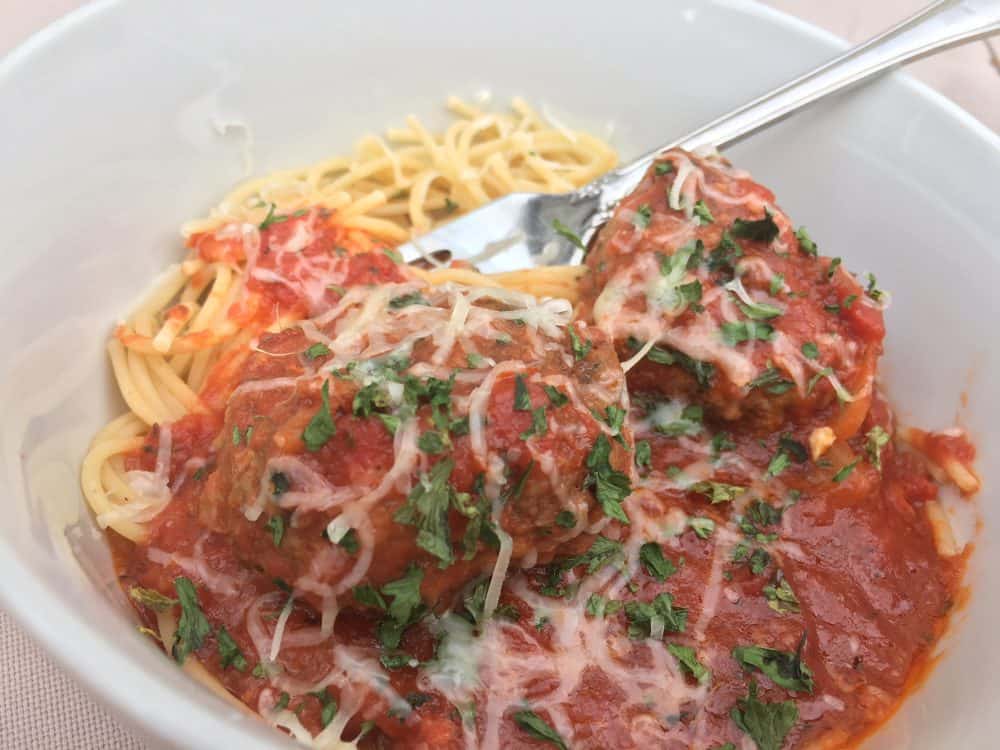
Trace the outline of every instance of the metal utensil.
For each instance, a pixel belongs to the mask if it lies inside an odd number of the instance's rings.
[[[1000,0],[939,0],[879,35],[851,49],[827,63],[750,102],[683,137],[654,150],[575,191],[562,194],[515,193],[497,200],[398,248],[406,261],[433,257],[436,251],[451,250],[451,257],[472,261],[483,272],[507,270],[513,267],[580,263],[584,255],[583,247],[608,218],[618,202],[632,190],[658,154],[675,146],[690,150],[713,146],[720,149],[735,143],[832,94],[868,80],[892,68],[951,47],[1000,32]]]

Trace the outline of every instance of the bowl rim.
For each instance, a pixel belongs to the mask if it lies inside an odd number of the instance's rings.
[[[227,704],[213,695],[211,700],[189,700],[183,722],[164,711],[143,711],[131,687],[141,683],[145,705],[178,699],[173,689],[148,679],[146,671],[101,635],[98,629],[71,609],[55,588],[35,577],[4,539],[0,538],[0,567],[6,574],[0,578],[0,607],[25,631],[65,673],[110,712],[113,718],[159,746],[204,748],[217,747],[221,741],[238,741],[241,748],[264,750],[291,743],[261,723],[243,725],[224,713]],[[100,23],[103,16],[125,4],[123,0],[91,0],[38,30],[0,58],[0,99],[8,77],[39,55],[45,55],[49,46],[87,24]],[[844,39],[803,20],[755,0],[703,0],[709,4],[750,15],[797,34],[821,50],[836,53],[850,46]],[[887,76],[893,85],[936,108],[945,117],[954,121],[973,138],[1000,152],[1000,135],[948,98],[904,72],[896,71]],[[29,599],[36,605],[29,608],[18,604]],[[116,679],[103,679],[113,673]]]

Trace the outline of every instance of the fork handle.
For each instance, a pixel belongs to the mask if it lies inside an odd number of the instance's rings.
[[[937,0],[922,10],[875,37],[849,50],[825,64],[714,120],[683,137],[645,154],[631,163],[610,173],[592,184],[602,195],[599,223],[603,223],[611,209],[634,188],[657,155],[670,148],[681,147],[690,150],[706,147],[725,148],[831,94],[866,81],[887,70],[950,47],[1000,32],[1000,0]]]

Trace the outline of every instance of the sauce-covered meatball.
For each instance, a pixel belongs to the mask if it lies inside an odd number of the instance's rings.
[[[884,332],[879,291],[872,285],[867,291],[840,265],[840,260],[823,257],[804,229],[794,230],[787,216],[775,205],[773,194],[718,158],[701,158],[676,149],[663,155],[599,233],[586,261],[589,270],[582,287],[581,315],[612,337],[622,359],[638,358],[629,374],[629,388],[697,400],[725,420],[753,415],[762,429],[772,428],[786,417],[805,418],[829,409],[829,423],[839,437],[855,433],[867,410]]]
[[[491,289],[431,288],[411,283],[351,288],[328,313],[262,339],[238,368],[212,469],[199,502],[199,516],[208,527],[234,536],[240,554],[320,603],[335,599],[364,583],[379,587],[420,568],[424,600],[444,606],[463,585],[495,569],[544,562],[584,533],[627,518],[621,504],[628,492],[630,463],[623,423],[628,399],[614,350],[598,330],[570,322],[571,306],[561,299],[538,303],[527,295]]]

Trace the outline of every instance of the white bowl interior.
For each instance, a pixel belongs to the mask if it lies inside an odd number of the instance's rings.
[[[116,587],[103,543],[77,488],[80,461],[93,431],[121,409],[102,347],[112,325],[166,265],[181,258],[178,224],[203,212],[243,175],[244,131],[232,127],[221,136],[214,126],[238,121],[251,125],[255,174],[345,152],[359,135],[398,122],[411,111],[440,124],[444,96],[489,90],[500,107],[517,93],[572,123],[612,137],[626,160],[824,60],[840,47],[837,41],[749,2],[638,1],[615,5],[521,0],[487,6],[450,0],[429,7],[393,0],[373,4],[174,1],[170,3],[99,3],[48,29],[0,64],[0,139],[5,175],[0,184],[4,221],[0,316],[7,354],[0,363],[2,478],[7,489],[0,535],[0,598],[62,663],[139,729],[165,747],[283,747],[283,739],[232,710],[194,685],[137,634]],[[866,747],[935,750],[942,747],[987,748],[1000,733],[1000,714],[989,709],[1000,682],[1000,651],[987,645],[1000,624],[1000,605],[990,593],[1000,584],[1000,549],[992,538],[1000,508],[988,502],[1000,463],[999,396],[988,375],[1000,366],[992,324],[1000,267],[996,179],[1000,171],[1000,140],[943,100],[899,76],[808,112],[731,151],[730,157],[772,188],[795,221],[807,225],[825,253],[842,256],[852,270],[873,270],[894,295],[884,373],[892,397],[907,422],[936,429],[960,422],[978,441],[986,492],[980,503],[984,522],[970,576],[974,596],[930,681]]]

